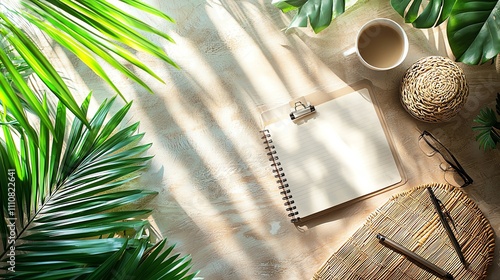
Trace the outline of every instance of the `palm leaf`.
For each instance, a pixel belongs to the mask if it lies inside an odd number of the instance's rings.
[[[488,107],[481,110],[479,114],[473,121],[479,124],[471,128],[478,133],[476,136],[476,140],[479,144],[481,148],[485,150],[494,149],[500,141],[500,135],[497,133],[500,128],[500,123],[497,119],[497,117],[494,110]],[[497,110],[500,103],[500,94],[497,94]]]
[[[9,114],[15,119],[17,124],[18,124],[24,128],[26,134],[30,136],[36,143],[38,138],[38,137],[27,116],[19,99],[14,91],[10,85],[10,83],[4,75],[0,75],[0,104],[3,108],[4,112],[0,112],[4,115]],[[1,122],[8,122],[5,118]]]
[[[148,243],[144,240],[139,240],[139,245],[135,246],[135,250],[126,251],[125,248],[128,244],[124,244],[121,250],[117,251],[110,257],[97,269],[85,279],[123,279],[127,278],[134,279],[154,280],[165,279],[173,280],[182,279],[187,280],[192,279],[196,276],[196,272],[188,275],[189,271],[190,261],[185,257],[179,258],[179,254],[169,257],[174,247],[173,245],[164,250],[167,240],[163,240],[149,248]]]
[[[4,51],[0,47],[0,67],[5,77],[0,81],[1,91],[1,106],[16,118],[32,139],[36,142],[36,137],[22,112],[22,108],[32,111],[52,133],[55,133],[48,116],[41,108],[42,102],[25,83],[27,69],[31,69],[54,95],[78,118],[86,125],[88,125],[85,115],[79,108],[70,91],[59,74],[34,42],[26,33],[26,25],[23,20],[27,20],[44,32],[62,46],[72,52],[105,81],[125,100],[119,89],[99,64],[101,59],[146,89],[151,92],[149,86],[125,65],[130,63],[155,78],[162,81],[157,74],[134,56],[132,50],[148,53],[165,61],[173,66],[178,67],[169,57],[159,45],[155,45],[145,38],[144,33],[154,34],[173,42],[171,37],[120,8],[103,0],[85,1],[35,0],[21,0],[22,8],[10,1],[0,3],[2,10],[0,14],[0,40],[21,57],[28,67],[12,67],[12,61],[9,63]],[[154,7],[136,0],[123,1],[133,8],[158,17],[169,22],[174,22],[170,17]]]
[[[137,268],[142,257],[147,248],[147,243],[144,239],[138,247],[133,251],[125,251],[123,257],[123,261],[118,264],[117,265],[114,271],[114,278],[123,279],[132,276]],[[137,277],[132,277],[135,278]]]
[[[174,42],[170,36],[126,12],[122,9],[106,1],[81,1],[77,3],[72,1],[49,0],[45,1],[37,0],[25,0],[21,2],[28,12],[22,14],[32,23],[44,31],[61,45],[77,55],[84,62],[116,90],[118,89],[98,64],[93,55],[101,58],[130,78],[150,90],[144,82],[109,53],[113,53],[118,57],[124,59],[132,64],[145,71],[150,75],[161,81],[160,77],[138,60],[129,51],[119,46],[122,44],[135,50],[148,53],[165,61],[175,67],[179,68],[160,47],[147,40],[138,30],[161,36],[169,41]],[[157,9],[138,1],[125,1],[132,7],[173,22],[171,18]]]
[[[25,15],[33,22],[37,22],[41,30],[74,53],[91,69],[117,91],[124,100],[125,98],[120,91],[111,80],[94,56],[96,54],[103,58],[111,65],[142,86],[151,91],[147,85],[114,57],[107,52],[111,51],[116,53],[131,63],[142,69],[158,79],[160,79],[153,71],[148,68],[127,51],[122,48],[111,43],[103,38],[96,38],[88,31],[73,21],[69,20],[65,15],[53,10],[49,7],[40,2],[39,7],[32,6],[32,9],[37,10],[39,14],[44,14],[43,20],[29,14]],[[44,24],[46,20],[51,24]]]
[[[154,280],[159,279],[193,279],[196,275],[196,273],[186,275],[190,271],[187,269],[190,265],[190,261],[189,256],[186,256],[179,258],[179,254],[169,257],[175,246],[171,246],[165,250],[163,249],[166,244],[166,240],[163,240],[158,243],[147,252],[140,261],[135,269],[128,271],[137,278]]]
[[[112,279],[112,276],[114,268],[120,262],[127,247],[127,243],[125,242],[120,250],[114,253],[109,257],[96,269],[85,279],[89,280]]]
[[[6,125],[2,126],[3,137],[0,137],[0,167],[4,170],[15,170],[10,177],[0,179],[1,186],[0,199],[6,202],[9,195],[8,180],[15,180],[15,207],[16,229],[13,242],[16,246],[15,274],[7,273],[0,276],[9,279],[65,279],[77,277],[96,277],[108,274],[119,279],[118,275],[127,275],[140,267],[147,250],[153,245],[146,239],[138,239],[149,222],[140,218],[148,214],[151,210],[119,210],[120,206],[129,205],[156,192],[140,190],[120,190],[116,189],[134,178],[132,174],[145,167],[151,156],[141,156],[151,144],[139,145],[142,134],[137,134],[138,123],[125,127],[120,126],[132,104],[127,104],[110,118],[109,113],[115,98],[103,102],[86,126],[76,117],[70,127],[66,128],[66,113],[63,104],[59,102],[53,133],[40,121],[37,146],[23,130]],[[163,257],[158,267],[150,268],[155,275],[172,275],[184,280],[191,266],[188,257],[179,258],[178,254],[168,258],[167,255],[150,254],[156,257]],[[2,269],[10,269],[6,259],[10,244],[3,238]],[[8,219],[0,219],[0,232],[3,237],[9,236]],[[90,98],[90,94],[78,109],[87,114]],[[1,208],[3,216],[8,218],[12,207],[3,204]],[[42,102],[42,110],[49,110],[45,98]],[[4,117],[3,122],[10,121]]]
[[[0,36],[6,38],[9,43],[44,83],[51,92],[76,116],[86,123],[85,115],[79,109],[77,104],[67,86],[52,65],[35,44],[25,33],[12,22],[6,14],[0,13]],[[4,67],[6,67],[16,86],[19,90],[24,100],[28,100],[32,110],[35,110],[37,116],[40,117],[45,126],[51,128],[51,123],[47,121],[47,117],[40,108],[41,102],[29,88],[23,80],[19,78],[18,70],[9,66],[10,63],[3,59],[0,61]],[[17,109],[10,103],[2,103],[7,109],[13,111]],[[17,99],[14,103],[21,103],[18,97],[11,96],[12,99]],[[3,86],[1,91],[8,92],[7,88]]]
[[[10,158],[9,153],[5,148],[7,144],[1,137],[0,139],[0,170],[6,174],[0,177],[0,186],[2,186],[0,189],[0,198],[4,203],[1,204],[0,211],[1,217],[3,217],[0,222],[0,235],[2,248],[8,248],[8,238],[10,235],[10,231],[4,218],[11,217],[15,217],[14,213],[9,214],[8,203],[8,189],[11,185],[8,184],[12,182],[11,178],[15,179],[15,165]],[[7,203],[4,202],[7,201]]]
[[[27,64],[21,57],[17,55],[14,48],[11,46],[6,38],[2,38],[0,41],[0,51],[4,52],[8,56],[10,61],[15,65],[16,71],[21,76],[26,80],[33,72],[32,70]],[[11,81],[13,77],[10,77],[10,74],[4,66],[0,63],[0,72],[5,76],[7,80]],[[9,34],[10,32],[6,28],[2,26],[2,34]],[[14,91],[19,92],[15,87],[14,86]]]

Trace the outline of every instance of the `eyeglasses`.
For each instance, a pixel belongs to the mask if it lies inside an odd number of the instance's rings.
[[[441,170],[445,171],[445,181],[452,185],[461,187],[465,187],[473,183],[473,180],[466,172],[452,153],[439,141],[428,131],[423,131],[419,138],[419,145],[422,151],[429,157],[435,155],[436,153],[440,155],[444,161],[440,165]]]

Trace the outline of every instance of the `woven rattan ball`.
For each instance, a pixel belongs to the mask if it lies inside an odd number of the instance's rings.
[[[430,56],[418,60],[407,70],[403,77],[401,87],[401,101],[405,109],[414,117],[419,120],[432,123],[443,122],[448,120],[455,116],[464,105],[466,101],[469,91],[464,72],[458,65],[451,60],[447,58],[439,56]]]

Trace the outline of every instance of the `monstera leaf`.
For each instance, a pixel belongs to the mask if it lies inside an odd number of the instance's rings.
[[[447,29],[448,40],[451,48],[458,61],[470,64],[476,64],[483,63],[496,56],[500,51],[500,1],[496,0],[485,0],[473,1],[458,0],[454,6],[448,22]]]
[[[294,10],[298,10],[288,27],[288,28],[299,27],[307,27],[308,21],[316,34],[320,32],[330,25],[331,21],[343,13],[347,7],[349,7],[351,3],[346,4],[346,0],[273,0],[271,3],[286,13]],[[354,1],[347,1],[350,2],[356,2]]]
[[[469,64],[481,64],[495,57],[500,51],[500,0],[431,0],[427,1],[417,0],[389,0],[392,7],[404,18],[407,23],[412,23],[415,28],[431,28],[447,22],[447,34],[450,47],[457,61]],[[272,4],[286,13],[296,11],[295,15],[287,28],[300,27],[307,27],[309,23],[315,33],[319,33],[330,25],[332,21],[353,5],[358,0],[273,0]]]
[[[467,64],[478,64],[486,62],[497,55],[500,51],[500,1],[496,0],[479,0],[475,1],[465,0],[431,0],[424,6],[423,10],[419,10],[422,4],[422,0],[391,0],[392,7],[403,17],[407,23],[412,23],[415,28],[428,28],[440,25],[448,19],[447,28],[448,41],[451,49],[457,60]]]
[[[415,28],[430,28],[441,24],[450,16],[452,9],[455,4],[456,0],[431,0],[419,14],[419,9],[422,3],[422,0],[391,0],[390,2],[395,11],[397,11],[401,16],[405,18],[405,22],[412,23]]]

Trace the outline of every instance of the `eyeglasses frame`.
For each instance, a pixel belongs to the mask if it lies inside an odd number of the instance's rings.
[[[440,154],[443,159],[453,168],[464,181],[464,183],[461,187],[465,187],[473,183],[473,180],[467,173],[461,165],[453,154],[435,137],[429,132],[425,130],[419,135],[419,140],[422,139],[426,142],[428,146],[432,148],[436,153]],[[427,136],[431,138],[443,148],[451,157],[454,162],[452,162],[444,155],[432,144],[423,136]]]

